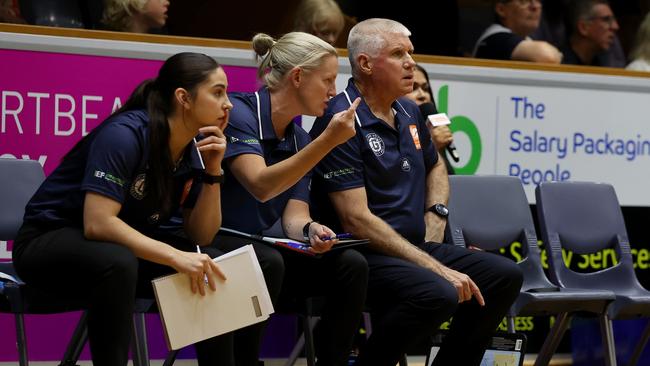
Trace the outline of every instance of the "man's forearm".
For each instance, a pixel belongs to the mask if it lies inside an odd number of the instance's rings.
[[[438,203],[447,204],[449,195],[449,179],[447,173],[446,167],[441,156],[436,164],[427,175],[426,184],[427,193],[425,207],[427,208]],[[446,223],[446,219],[429,212],[425,212],[424,217],[426,226],[425,241],[442,242],[444,238],[444,231]]]
[[[380,218],[370,213],[359,216],[348,223],[343,222],[345,230],[353,233],[357,238],[366,238],[370,240],[369,247],[384,254],[400,258],[411,262],[440,274],[441,264],[428,254],[409,242]]]

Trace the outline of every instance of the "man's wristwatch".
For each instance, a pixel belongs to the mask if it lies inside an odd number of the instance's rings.
[[[223,168],[220,173],[220,175],[213,175],[203,172],[202,171],[201,177],[201,181],[204,183],[212,185],[215,184],[220,184],[224,183],[225,179],[224,177],[224,173]]]
[[[436,203],[427,209],[427,211],[431,212],[441,217],[446,218],[449,216],[449,211],[447,207],[443,204],[439,203]]]
[[[311,224],[315,223],[317,221],[310,221],[304,225],[303,228],[302,233],[303,231],[303,237],[304,241],[310,241],[309,231]]]

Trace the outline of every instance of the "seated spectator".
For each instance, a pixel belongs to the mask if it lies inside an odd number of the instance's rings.
[[[562,56],[558,49],[544,41],[536,41],[528,37],[539,27],[542,6],[540,0],[498,0],[495,5],[496,23],[487,28],[477,41],[473,54],[474,57],[491,59],[512,60],[552,63],[560,63]]]
[[[406,97],[414,101],[419,106],[426,103],[431,103],[437,112],[437,108],[433,96],[428,75],[425,69],[421,66],[417,64],[415,66],[413,80],[413,91],[407,94]],[[444,150],[448,146],[453,143],[453,136],[451,131],[447,125],[433,127],[432,123],[427,123],[427,127],[431,135],[432,140],[435,145],[437,150],[444,161],[448,174],[454,174],[453,168],[449,162],[448,158]],[[424,118],[428,117],[423,115]]]
[[[611,58],[603,56],[612,46],[616,41],[616,33],[619,29],[619,25],[607,0],[576,0],[570,4],[569,13],[569,24],[570,34],[568,46],[562,50],[564,55],[562,63],[566,64],[600,66],[615,67],[614,63],[610,62]]]
[[[630,55],[632,62],[626,68],[630,70],[645,71],[650,72],[650,11],[645,17],[639,28],[637,33],[634,47]]]
[[[102,22],[106,28],[112,30],[139,33],[148,33],[156,29],[162,28],[166,23],[169,0],[106,0]]]
[[[345,23],[343,14],[337,3],[333,0],[302,0],[296,12],[294,31],[299,31],[312,34],[318,37],[332,45],[334,45],[343,29]]]
[[[17,0],[0,0],[0,22],[11,23],[19,23],[23,24],[27,22],[20,16],[20,13]]]
[[[563,48],[567,42],[566,19],[566,12],[568,0],[541,0],[542,8],[543,8],[538,28],[529,36],[533,39],[546,41],[559,49]]]

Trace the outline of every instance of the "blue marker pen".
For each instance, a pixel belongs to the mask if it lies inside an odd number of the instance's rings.
[[[320,239],[323,240],[323,241],[337,239],[352,239],[353,237],[354,236],[350,233],[340,233],[342,234],[338,234],[333,237],[329,237],[327,236]]]

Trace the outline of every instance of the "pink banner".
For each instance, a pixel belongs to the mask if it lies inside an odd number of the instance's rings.
[[[62,157],[73,145],[126,100],[136,85],[146,78],[155,77],[162,61],[30,51],[0,50],[0,157],[39,160],[47,175],[55,168]],[[27,328],[30,360],[56,360],[61,357],[79,316],[74,314],[39,316],[27,316]],[[257,88],[255,68],[224,65],[231,91],[253,91]],[[13,316],[3,313],[0,317],[0,328],[3,332],[0,348],[0,361],[17,361]],[[148,325],[158,329],[150,331],[151,338],[162,344],[162,335],[158,322]],[[164,358],[164,350],[159,346],[152,349],[152,358]],[[0,258],[10,257],[10,253],[0,244]]]
[[[162,62],[158,61],[112,57],[63,54],[47,52],[0,50],[0,147],[0,157],[11,157],[38,160],[44,167],[47,174],[55,168],[63,155],[81,138],[123,103],[137,84],[147,78],[155,77]],[[231,91],[254,91],[256,87],[255,69],[248,67],[225,66]]]

